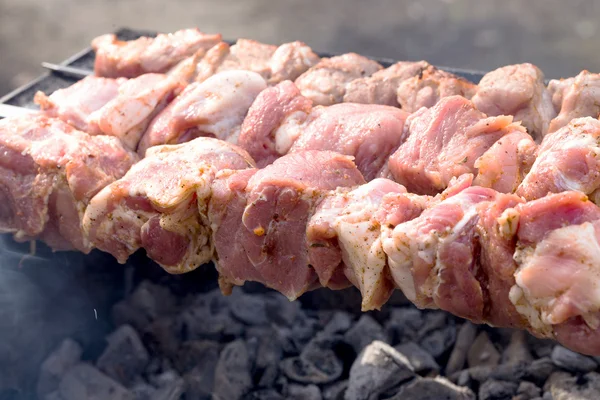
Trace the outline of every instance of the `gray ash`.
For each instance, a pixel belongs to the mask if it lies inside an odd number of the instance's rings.
[[[95,252],[87,256],[63,253],[53,254],[41,247],[35,257],[22,257],[28,248],[6,239],[3,243],[9,256],[1,265],[0,371],[11,371],[0,375],[0,399],[82,400],[87,398],[119,400],[240,399],[311,399],[334,400],[375,399],[508,399],[519,400],[538,399],[600,399],[600,360],[571,352],[550,341],[536,339],[523,332],[477,326],[443,312],[417,310],[398,294],[381,312],[360,313],[360,295],[353,289],[336,292],[316,290],[293,302],[257,284],[235,289],[227,298],[217,290],[214,268],[207,266],[184,276],[169,276],[139,253],[125,266],[117,265],[110,257]]]

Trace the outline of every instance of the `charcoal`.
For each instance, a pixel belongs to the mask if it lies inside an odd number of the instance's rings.
[[[179,349],[176,356],[173,361],[175,367],[179,373],[184,374],[190,371],[197,366],[200,365],[204,366],[207,370],[210,369],[214,370],[219,354],[221,346],[217,342],[206,340],[193,340],[182,343]]]
[[[255,365],[257,369],[261,370],[280,361],[283,356],[283,340],[280,336],[278,331],[270,327],[250,327],[246,333],[246,337],[251,338],[256,338],[258,342],[258,345]]]
[[[153,357],[149,362],[144,372],[144,375],[149,376],[155,376],[159,375],[163,372],[173,369],[173,365],[169,358],[163,357]]]
[[[278,364],[272,364],[264,368],[258,383],[258,387],[269,388],[274,386],[279,376],[279,368]]]
[[[357,323],[356,323],[344,334],[344,340],[352,346],[357,354],[361,352],[363,348],[375,340],[384,342],[388,341],[381,325],[370,316],[366,314],[360,317]]]
[[[178,378],[171,381],[167,382],[160,386],[156,392],[152,395],[151,400],[179,400],[182,396],[184,392],[185,386],[184,380],[178,377]]]
[[[47,394],[42,397],[39,397],[39,399],[46,400],[64,400],[57,389],[54,391]],[[4,395],[0,395],[0,398],[4,399]]]
[[[256,295],[240,294],[231,304],[230,310],[232,315],[238,320],[247,325],[264,325],[269,322],[266,310],[266,304],[262,295]]]
[[[65,400],[80,400],[84,399],[105,400],[135,400],[134,394],[128,390],[119,383],[92,366],[86,363],[80,363],[71,368],[63,377],[59,386],[59,390],[61,397]]]
[[[291,354],[296,354],[300,353],[302,349],[314,336],[318,327],[317,321],[312,318],[304,317],[299,317],[291,327],[285,327],[275,326],[274,328],[282,341],[282,349],[284,353]]]
[[[395,346],[395,349],[407,358],[415,371],[420,374],[428,374],[432,373],[437,374],[440,368],[438,364],[430,353],[421,348],[417,343],[411,341]]]
[[[347,389],[348,385],[348,380],[339,381],[328,385],[325,385],[322,391],[323,400],[344,400],[345,393]]]
[[[324,328],[324,332],[331,334],[342,334],[346,332],[352,326],[353,320],[352,316],[348,312],[342,311],[336,311],[331,318]]]
[[[68,338],[63,340],[57,349],[50,354],[42,364],[40,370],[37,386],[37,393],[39,398],[43,398],[45,395],[57,390],[61,379],[67,370],[79,362],[83,351],[80,345],[72,339]]]
[[[493,368],[492,373],[489,375],[494,379],[513,382],[519,382],[526,374],[528,364],[521,362],[517,363],[509,363],[501,364]]]
[[[130,389],[134,396],[135,400],[151,400],[154,394],[157,390],[156,388],[144,382],[140,382],[133,385]]]
[[[480,386],[479,391],[479,400],[511,400],[517,391],[518,385],[513,382],[502,381],[493,379],[489,379]]]
[[[242,340],[235,340],[224,347],[221,353],[215,370],[214,389],[214,394],[216,398],[233,400],[240,399],[249,391],[252,386],[251,366],[246,343]]]
[[[556,368],[552,360],[548,357],[544,357],[533,361],[525,370],[523,378],[534,383],[539,386],[543,385]]]
[[[407,340],[413,340],[417,339],[417,335],[424,322],[423,316],[422,312],[414,307],[401,307],[392,309],[385,325],[385,332],[392,344],[395,344]]]
[[[467,320],[462,325],[458,332],[453,350],[452,351],[446,366],[446,374],[451,375],[461,370],[464,366],[467,358],[467,354],[477,335],[478,327]]]
[[[296,382],[310,384],[323,384],[335,381],[342,375],[344,367],[342,363],[333,350],[323,350],[285,359],[281,363],[281,369],[286,376],[291,380]]]
[[[168,357],[172,357],[176,356],[178,350],[182,339],[182,327],[179,321],[175,318],[171,316],[165,316],[157,319],[147,326],[143,333],[142,338],[144,343],[152,354],[162,354]]]
[[[455,380],[458,385],[461,386],[470,386],[472,381],[468,370],[464,370],[459,372]]]
[[[421,339],[425,338],[429,333],[440,329],[448,325],[449,320],[449,316],[446,312],[440,311],[428,311],[423,314],[423,320],[422,324],[418,330],[418,338]]]
[[[243,398],[243,400],[284,400],[284,397],[279,393],[273,389],[260,389],[262,390],[253,391],[247,394]]]
[[[304,314],[299,301],[291,301],[289,300],[279,293],[268,293],[263,296],[265,301],[265,309],[269,320],[274,323],[283,326],[291,326],[297,318],[303,318]]]
[[[149,281],[143,281],[137,287],[131,295],[127,299],[116,304],[113,308],[113,319],[116,325],[128,324],[141,331],[149,324],[160,316],[172,314],[176,308],[176,299],[167,287],[155,284]]]
[[[189,340],[197,340],[201,339],[219,341],[223,341],[230,338],[242,336],[244,332],[244,327],[242,323],[232,318],[226,309],[221,309],[222,305],[218,302],[213,302],[211,308],[211,303],[207,304],[194,304],[185,309],[181,314],[179,319],[182,327],[182,331],[184,339]],[[212,309],[216,306],[217,310]]]
[[[387,400],[403,400],[407,399],[414,400],[429,400],[433,399],[456,400],[475,400],[475,395],[471,389],[457,386],[446,379],[441,377],[433,378],[419,378],[401,387],[400,391],[393,397]]]
[[[469,367],[486,366],[495,366],[499,363],[501,356],[497,349],[495,348],[488,335],[485,331],[481,331],[472,344],[467,354],[467,359]]]
[[[435,358],[441,357],[445,353],[453,347],[456,339],[456,327],[452,324],[448,325],[429,333],[420,341],[420,346]]]
[[[573,376],[565,372],[554,372],[549,378],[544,388],[550,392],[554,400],[590,399],[600,399],[600,374],[593,371],[581,376]]]
[[[554,347],[554,348],[551,354],[551,358],[555,365],[568,371],[576,373],[584,373],[592,371],[598,367],[598,363],[591,358],[572,351],[562,346],[558,345]]]
[[[112,378],[127,386],[131,384],[135,378],[143,372],[149,361],[149,355],[140,338],[136,330],[129,325],[123,325],[107,337],[108,345],[98,360],[96,364],[98,368]]]
[[[540,388],[533,383],[525,381],[521,381],[517,389],[517,394],[520,395],[523,400],[530,399],[537,397],[540,397],[542,393]]]
[[[370,344],[359,354],[350,371],[349,383],[345,395],[345,400],[358,400],[378,398],[381,394],[405,381],[409,380],[415,377],[415,373],[408,359],[389,345],[380,341],[375,341]]]
[[[543,339],[537,338],[529,334],[527,337],[528,348],[529,347],[533,355],[537,358],[550,357],[556,342],[550,339]]]
[[[551,392],[547,391],[548,392],[544,392],[544,394],[542,398],[542,400],[554,400],[554,398]]]
[[[149,376],[148,379],[149,382],[156,387],[160,387],[167,386],[174,382],[181,380],[180,375],[174,370],[170,369],[160,373],[160,374]]]
[[[520,330],[516,330],[512,333],[509,344],[504,350],[502,356],[502,363],[531,363],[533,360],[527,341],[527,333]]]
[[[286,399],[293,400],[322,400],[321,390],[315,385],[305,385],[289,384]]]
[[[217,360],[214,360],[214,365],[204,365],[200,364],[196,367],[184,375],[185,391],[186,399],[203,400],[210,400],[212,397],[215,373],[215,368]]]

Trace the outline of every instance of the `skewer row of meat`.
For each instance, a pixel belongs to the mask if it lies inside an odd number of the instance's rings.
[[[213,69],[199,68],[223,43],[196,50],[192,60],[178,53],[177,75],[188,70],[186,77],[161,74],[177,61],[150,68],[147,54],[137,52],[135,68],[124,67],[129,45],[112,41],[113,52],[97,47],[100,61],[112,60],[135,79],[92,77],[51,96],[37,95],[46,115],[0,121],[0,146],[3,156],[0,190],[0,230],[15,233],[19,239],[41,238],[57,249],[73,248],[86,252],[95,247],[109,252],[122,262],[139,247],[171,273],[184,273],[210,260],[216,261],[223,290],[248,280],[260,281],[292,299],[315,287],[341,288],[353,284],[361,290],[364,310],[379,308],[397,287],[418,306],[440,308],[474,321],[528,329],[539,336],[555,337],[564,344],[583,353],[600,354],[597,285],[600,254],[596,232],[600,213],[593,201],[600,182],[597,163],[600,123],[590,115],[592,73],[553,83],[546,90],[540,70],[530,65],[506,67],[488,74],[474,90],[453,95],[461,80],[424,66],[416,77],[403,80],[385,74],[419,64],[400,64],[339,85],[331,85],[344,70],[335,64],[358,55],[322,60],[299,74],[296,68],[280,68],[298,75],[295,85],[288,79],[273,79],[273,68],[255,72],[266,64],[231,46]],[[407,97],[434,103],[411,114],[392,105],[346,103],[321,106],[314,103],[343,101],[354,86],[373,98],[392,100],[388,87],[411,80],[420,88]],[[217,73],[200,82],[185,83],[199,70]],[[550,98],[560,112],[554,120],[555,107],[546,107]],[[303,60],[312,59],[303,46]],[[509,108],[516,117],[500,114]],[[447,78],[434,83],[434,74]],[[243,64],[251,71],[235,70]]]

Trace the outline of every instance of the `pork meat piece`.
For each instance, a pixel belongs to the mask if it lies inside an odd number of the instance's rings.
[[[540,198],[550,193],[556,193],[564,191],[575,190],[589,195],[600,204],[598,189],[600,185],[600,121],[590,117],[576,119],[557,131],[546,135],[539,148],[537,157],[531,169],[517,190],[517,194],[529,200]]]
[[[254,166],[253,161],[246,152],[234,145],[212,138],[198,138],[184,145],[167,145],[154,147],[146,152],[146,157],[132,167],[125,176],[106,187],[91,200],[84,217],[84,227],[89,239],[96,247],[113,255],[120,263],[124,263],[130,255],[142,247],[147,255],[170,273],[182,273],[190,271],[213,258],[213,245],[210,239],[210,224],[206,216],[208,204],[211,194],[211,185],[217,172],[221,170],[250,168]]]
[[[298,41],[283,44],[278,47],[247,39],[239,39],[233,47],[223,42],[211,48],[197,66],[197,81],[203,81],[218,72],[233,70],[246,70],[259,73],[271,86],[286,80],[294,80],[307,70],[318,63],[320,59],[307,44]]]
[[[382,226],[386,226],[392,222],[397,224],[418,216],[424,208],[424,204],[415,203],[406,192],[404,187],[390,180],[384,179],[376,179],[353,190],[345,188],[333,191],[319,205],[309,221],[307,232],[307,238],[309,245],[309,258],[322,286],[334,289],[342,288],[350,283],[358,288],[362,295],[362,311],[378,309],[387,302],[395,287],[390,277],[386,255],[383,250],[381,236]]]
[[[327,151],[307,151],[300,153],[290,154],[276,160],[273,164],[254,172],[222,173],[213,186],[213,196],[209,209],[209,218],[213,223],[212,228],[217,258],[215,262],[220,275],[219,282],[224,292],[230,292],[232,285],[241,285],[246,281],[257,281],[280,292],[290,299],[295,299],[306,291],[318,286],[317,276],[309,261],[309,250],[306,235],[308,221],[318,204],[328,191],[343,187],[351,187],[366,183],[350,157]]]
[[[0,233],[14,233],[16,240],[41,239],[55,250],[76,250],[86,253],[92,249],[92,245],[83,233],[81,223],[85,210],[93,196],[106,186],[124,175],[137,160],[137,156],[126,149],[117,138],[105,136],[90,136],[55,118],[50,118],[44,115],[34,115],[4,119],[0,121],[0,208]]]
[[[517,248],[514,257],[518,265],[515,275],[516,283],[510,291],[510,299],[519,311],[530,323],[538,335],[554,338],[572,350],[587,354],[598,354],[600,350],[600,292],[598,288],[600,272],[600,209],[581,193],[570,191],[546,196],[540,199],[519,205],[514,209],[519,224],[516,230]]]
[[[89,115],[101,108],[113,99],[118,96],[120,84],[121,85],[128,80],[124,78],[115,79],[89,76],[66,88],[57,90],[49,96],[39,90],[35,95],[34,101],[47,116],[56,117],[69,124],[81,131],[89,132],[89,128],[88,119]]]
[[[400,107],[404,110],[411,113],[415,112],[423,107],[431,108],[444,97],[459,95],[471,100],[478,86],[471,82],[455,75],[438,69],[430,65],[425,69],[421,70],[419,74],[405,80],[400,83],[397,89],[397,101]]]
[[[342,102],[348,85],[353,80],[370,76],[383,68],[379,63],[354,53],[348,53],[343,55],[330,58],[323,58],[320,62],[298,77],[295,82],[300,89],[303,95],[313,101],[315,105],[321,105],[326,106]]]
[[[135,151],[151,120],[171,102],[184,88],[184,84],[180,81],[167,75],[150,73],[129,80],[121,85],[118,90],[118,95],[102,107],[88,116],[88,132],[95,135],[102,134],[117,137],[130,149]]]
[[[347,85],[343,101],[345,102],[367,104],[378,104],[399,107],[400,105],[397,99],[397,94],[400,83],[410,78],[420,75],[430,65],[424,61],[416,62],[399,62],[387,68],[376,72],[369,77],[361,78],[353,80]]]
[[[94,70],[97,76],[110,77],[123,77],[132,78],[147,73],[164,73],[181,61],[202,49],[208,50],[222,40],[221,34],[205,34],[196,29],[184,29],[173,33],[165,34],[160,34],[154,38],[144,37],[130,41],[121,41],[113,34],[102,35],[92,40],[92,47],[96,54]]]
[[[188,85],[181,94],[151,121],[138,146],[138,154],[143,155],[149,147],[164,144],[174,144],[186,142],[200,136],[208,136],[236,143],[238,138],[242,123],[251,105],[260,92],[268,87],[265,81],[258,73],[246,71],[228,71],[217,74],[202,83],[196,82]]]
[[[598,118],[600,111],[600,74],[594,74],[587,71],[583,71],[576,76],[570,84],[563,89],[558,116],[551,121],[548,132],[553,132],[565,126],[574,119],[584,117],[589,117]],[[548,87],[552,86],[552,80]]]
[[[552,103],[556,112],[559,113],[562,106],[563,99],[565,90],[572,86],[575,80],[575,77],[569,77],[571,78],[554,79],[549,81],[547,88],[552,100]]]
[[[472,99],[477,109],[490,116],[509,115],[514,116],[515,121],[521,121],[530,135],[539,142],[548,131],[549,123],[556,115],[550,93],[546,88],[544,82],[544,76],[541,70],[533,65],[527,63],[502,67],[488,73],[481,79],[476,93]]]
[[[477,278],[478,267],[476,226],[479,221],[478,204],[493,201],[498,193],[491,189],[473,186],[465,189],[428,208],[419,217],[397,225],[383,240],[383,248],[388,257],[390,273],[395,285],[402,290],[406,297],[419,308],[439,308],[461,317],[479,321],[483,320],[485,302],[484,293]]]
[[[444,98],[432,108],[419,110],[408,118],[407,123],[408,138],[390,157],[384,173],[388,173],[397,182],[405,186],[411,192],[419,194],[436,194],[445,189],[452,178],[468,173],[477,174],[476,181],[488,184],[493,188],[512,188],[518,185],[523,174],[521,168],[527,170],[533,158],[530,153],[535,151],[534,144],[519,124],[513,123],[512,116],[487,117],[475,108],[472,102],[461,96],[452,96]],[[518,163],[510,168],[502,168],[505,163]],[[501,138],[503,142],[493,147]],[[527,161],[528,165],[523,165],[521,161]],[[501,151],[510,151],[507,155]]]
[[[254,159],[259,167],[263,167],[271,163],[286,152],[291,147],[291,143],[276,145],[276,132],[283,123],[290,125],[294,123],[300,124],[305,121],[312,108],[312,101],[302,96],[299,90],[292,81],[286,81],[263,90],[256,98],[252,104],[242,125],[238,141],[238,145],[246,150]],[[287,136],[280,136],[287,138],[291,141],[296,140]],[[302,126],[298,125],[298,134]]]

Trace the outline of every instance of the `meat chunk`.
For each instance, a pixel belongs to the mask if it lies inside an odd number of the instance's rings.
[[[277,143],[280,136],[289,137],[294,137],[293,129],[299,129],[301,133],[291,146],[288,152],[292,153],[307,150],[329,150],[354,157],[356,165],[368,181],[375,178],[390,156],[398,147],[403,139],[404,125],[408,114],[394,107],[373,104],[367,105],[345,103],[324,107],[316,107],[309,115],[305,123],[301,125],[289,124],[282,125],[276,133]],[[286,132],[292,128],[292,133]]]
[[[201,83],[197,82],[187,86],[181,94],[153,119],[141,140],[138,149],[138,154],[143,155],[148,148],[155,145],[183,143],[200,136],[210,136],[236,143],[240,132],[241,125],[252,103],[258,94],[267,87],[265,80],[255,72],[243,71],[226,71],[218,74]]]
[[[531,163],[530,150],[525,151],[524,147],[531,148],[532,144],[521,126],[512,122],[512,116],[487,117],[475,108],[472,102],[461,96],[452,96],[442,99],[434,108],[422,109],[408,118],[407,123],[408,139],[390,156],[388,164],[389,173],[394,180],[403,185],[411,192],[419,194],[435,194],[445,189],[452,178],[468,173],[476,174],[478,182],[503,189],[515,187],[527,166],[518,162],[524,160]],[[512,168],[503,169],[501,159],[518,164]],[[509,141],[498,144],[496,148],[492,148],[495,143],[511,134]],[[502,149],[510,152],[501,155]],[[488,152],[485,158],[479,159]]]
[[[515,193],[529,200],[540,198],[550,193],[555,193],[572,190],[576,190],[592,196],[596,201],[600,201],[597,191],[600,186],[600,121],[589,117],[572,120],[566,127],[545,136],[539,148],[537,157],[530,171]]]
[[[284,44],[278,47],[247,39],[240,39],[232,46],[226,43],[222,42],[210,49],[204,57],[198,64],[196,80],[200,82],[219,72],[235,70],[245,70],[255,72],[259,74],[272,85],[279,83],[285,80],[294,80],[311,67],[318,63],[319,57],[304,43],[298,41]]]
[[[239,144],[255,157],[259,166],[267,165],[278,157],[289,152],[298,152],[308,150],[324,150],[333,151],[354,157],[356,165],[368,181],[375,178],[391,153],[399,146],[403,138],[404,124],[408,114],[394,107],[379,105],[365,105],[348,103],[329,106],[312,108],[311,101],[302,96],[296,86],[289,81],[263,91],[254,102],[242,127]]]
[[[49,96],[39,90],[35,95],[34,101],[46,115],[58,118],[79,130],[86,132],[90,131],[88,120],[89,115],[98,110],[117,96],[119,92],[119,86],[126,82],[125,78],[114,79],[93,76],[89,76],[66,88],[57,90]]]
[[[93,196],[104,187],[124,175],[131,165],[137,161],[136,155],[126,150],[117,138],[105,136],[90,136],[57,119],[42,115],[8,118],[0,121],[0,214],[0,232],[14,233],[17,240],[42,239],[55,250],[69,250],[74,249],[87,253],[93,248],[82,231],[81,223],[85,210]]]
[[[429,65],[418,74],[401,82],[397,89],[397,101],[401,108],[408,112],[415,112],[423,107],[432,107],[445,97],[459,95],[471,100],[478,86],[467,80]]]
[[[131,41],[121,41],[113,34],[99,36],[92,41],[92,47],[96,53],[94,70],[97,76],[110,77],[125,77],[132,78],[147,73],[164,73],[181,61],[202,49],[207,50],[220,42],[222,38],[220,34],[205,34],[196,29],[186,29],[168,34],[160,34],[154,38],[144,37]]]
[[[493,201],[497,192],[491,189],[476,187],[469,187],[455,195],[451,196],[427,209],[418,217],[395,227],[389,236],[383,239],[383,249],[387,255],[392,278],[394,282],[415,305],[422,308],[440,308],[461,317],[476,320],[483,320],[485,303],[481,286],[477,278],[478,260],[475,254],[477,246],[476,226],[479,220],[478,204]]]
[[[281,125],[287,121],[289,125],[294,121],[305,121],[312,108],[312,102],[300,94],[299,89],[290,81],[285,81],[277,85],[263,90],[256,98],[249,110],[241,128],[238,145],[245,149],[256,160],[258,167],[263,167],[271,163],[283,154],[278,151],[275,135]],[[278,146],[289,149],[292,143]],[[289,140],[296,140],[291,138]]]
[[[95,135],[102,134],[117,137],[130,149],[135,151],[143,135],[151,120],[171,102],[183,89],[183,83],[171,77],[161,74],[145,74],[129,80],[119,87],[118,95],[99,109],[88,116],[88,132]]]
[[[243,171],[235,174],[224,174],[215,183],[214,195],[209,208],[209,219],[213,222],[214,242],[218,256],[216,262],[222,289],[226,292],[231,290],[231,285],[241,285],[246,281],[256,280],[280,292],[290,299],[294,299],[317,284],[317,276],[309,264],[309,254],[306,236],[307,223],[316,206],[328,191],[341,187],[349,187],[365,183],[364,179],[349,157],[335,153],[322,151],[307,151],[284,156],[268,166],[253,173]]]
[[[406,194],[406,188],[388,179],[376,179],[353,190],[343,189],[332,192],[319,205],[309,221],[307,232],[310,261],[318,276],[320,284],[325,287],[337,288],[346,281],[350,282],[360,290],[362,295],[362,310],[366,311],[380,308],[390,297],[394,289],[394,285],[390,278],[386,255],[383,250],[381,236],[382,226],[388,223],[389,217],[383,210],[385,203],[392,203],[403,211],[402,221],[418,216],[422,210],[418,204],[414,204]],[[340,276],[346,278],[340,282]]]
[[[547,132],[550,122],[556,115],[552,102],[551,96],[544,84],[544,76],[541,70],[533,65],[527,63],[501,67],[485,75],[481,80],[477,91],[472,100],[478,109],[489,116],[508,115],[513,115],[516,121],[521,121],[529,133],[539,142]]]
[[[253,161],[246,152],[234,145],[212,138],[199,138],[183,145],[167,145],[154,147],[146,152],[146,157],[131,168],[125,176],[105,188],[93,198],[85,213],[84,226],[90,240],[96,247],[113,255],[120,263],[124,263],[130,255],[140,248],[144,248],[148,256],[170,273],[181,273],[190,271],[213,258],[213,245],[210,240],[210,224],[206,217],[208,204],[211,194],[211,185],[216,174],[220,170],[249,168],[254,166]]]
[[[317,105],[321,105],[325,106],[340,103],[342,102],[345,94],[347,85],[353,80],[370,76],[383,68],[379,63],[354,53],[348,53],[343,55],[330,58],[323,58],[320,62],[298,77],[295,82],[304,96],[310,99]]]
[[[547,196],[538,200],[519,205],[515,208],[519,221],[516,235],[518,239],[517,250],[514,257],[518,264],[518,268],[515,274],[516,285],[510,290],[510,299],[522,315],[527,318],[536,331],[547,336],[556,336],[562,343],[576,351],[595,355],[600,349],[600,339],[598,332],[600,325],[600,299],[598,290],[600,258],[600,209],[578,192],[565,192]]]
[[[583,71],[571,81],[564,85],[560,98],[560,102],[558,110],[559,112],[558,116],[551,121],[549,128],[549,132],[553,132],[565,126],[574,119],[584,117],[589,117],[598,118],[600,111],[600,74],[594,74],[587,71]],[[557,84],[553,84],[551,80],[549,87],[554,86],[560,86]],[[556,90],[554,97],[558,97],[558,90]]]
[[[397,99],[397,94],[400,83],[408,79],[421,74],[430,65],[424,61],[416,62],[399,62],[387,68],[376,72],[369,77],[361,78],[353,80],[347,85],[343,101],[345,102],[367,104],[378,104],[398,107],[400,106]]]

